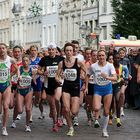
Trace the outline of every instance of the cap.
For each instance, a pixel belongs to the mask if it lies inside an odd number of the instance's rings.
[[[48,48],[51,48],[49,49],[53,48],[57,48],[57,45],[55,43],[50,43],[48,46]]]

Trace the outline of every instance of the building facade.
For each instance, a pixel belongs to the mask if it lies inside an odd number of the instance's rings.
[[[27,49],[30,45],[35,44],[39,46],[41,46],[42,28],[42,6],[43,2],[39,0],[38,1],[30,0],[11,0],[11,10],[12,8],[11,17],[11,38],[10,42],[13,46],[16,45],[20,45],[26,47]]]
[[[59,10],[58,8],[59,16],[59,22],[58,27],[59,25],[59,31],[58,40],[59,44],[65,45],[64,44],[65,42],[70,41],[74,39],[79,40],[79,42],[84,46],[88,46],[84,38],[83,40],[80,33],[80,29],[79,31],[81,25],[85,25],[89,27],[90,27],[90,32],[93,33],[94,33],[94,29],[96,26],[100,26],[102,30],[101,29],[101,33],[99,36],[99,40],[108,39],[112,38],[111,37],[112,25],[113,18],[112,20],[113,14],[111,4],[111,0],[61,0],[59,4]],[[93,45],[97,44],[95,39],[94,41],[93,39],[92,45]]]
[[[21,45],[28,48],[30,45],[35,44],[39,45],[41,47],[45,47],[51,42],[56,42],[61,48],[67,42],[74,39],[79,41],[83,46],[87,46],[86,40],[82,37],[80,31],[80,27],[83,25],[90,27],[90,32],[94,34],[94,28],[98,25],[102,28],[101,33],[98,40],[111,39],[112,25],[113,25],[112,21],[113,13],[110,0],[0,0],[0,42],[4,42],[12,46],[17,45]],[[93,39],[92,45],[96,44],[96,39]]]
[[[10,5],[10,0],[0,0],[0,42],[4,42],[3,43],[9,44],[10,36],[10,20],[9,16],[10,10],[9,12],[10,7],[9,9]]]
[[[53,42],[57,43],[57,38],[58,34],[57,36],[58,30],[57,31],[58,27],[58,0],[44,0],[44,7],[45,7],[43,12],[42,25],[42,47],[46,47],[50,42]]]

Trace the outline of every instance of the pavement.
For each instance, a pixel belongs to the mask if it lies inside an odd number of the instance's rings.
[[[113,125],[109,126],[108,129],[109,134],[109,138],[103,138],[101,134],[102,134],[102,128],[94,128],[94,123],[92,126],[88,126],[87,123],[87,119],[85,111],[82,107],[80,108],[79,119],[79,126],[75,128],[75,135],[72,137],[68,137],[66,134],[68,129],[67,126],[63,126],[57,133],[51,131],[52,125],[52,121],[49,117],[49,110],[48,106],[45,105],[45,111],[46,115],[44,120],[39,120],[38,118],[40,114],[39,109],[35,107],[33,109],[33,122],[31,125],[32,132],[25,132],[25,111],[22,115],[21,120],[17,121],[16,123],[17,127],[15,128],[10,128],[10,124],[12,123],[12,109],[10,112],[10,117],[9,122],[7,128],[7,130],[9,134],[8,136],[1,136],[0,134],[0,140],[70,140],[68,139],[77,140],[101,140],[105,139],[112,140],[140,140],[140,110],[125,109],[125,116],[121,118],[122,120],[122,126],[118,128],[115,123],[115,119],[113,122]],[[99,121],[102,127],[102,116]],[[0,126],[1,128],[1,123]]]

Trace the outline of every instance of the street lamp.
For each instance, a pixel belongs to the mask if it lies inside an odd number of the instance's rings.
[[[94,29],[94,33],[96,34],[97,44],[97,50],[99,46],[99,36],[101,32],[101,30],[102,30],[100,26],[97,25]]]
[[[81,25],[79,28],[80,33],[83,39],[84,38],[85,39],[88,45],[89,48],[94,38],[93,39],[93,35],[95,34],[91,33],[91,28],[90,27],[85,25]]]

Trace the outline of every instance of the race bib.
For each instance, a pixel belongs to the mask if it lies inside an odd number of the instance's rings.
[[[75,69],[65,69],[64,74],[65,80],[71,81],[75,81],[77,78],[77,70]]]
[[[22,87],[27,87],[31,86],[31,84],[32,78],[29,76],[21,76],[21,78],[19,82],[19,85]]]
[[[4,83],[7,82],[9,75],[9,69],[7,68],[3,68],[5,69],[0,69],[0,83]]]
[[[53,78],[55,77],[56,72],[58,68],[58,66],[47,66],[48,76],[48,77]]]
[[[12,76],[11,81],[15,83],[17,83],[18,79],[18,76],[16,74]]]
[[[91,75],[89,79],[89,83],[94,84],[94,75]]]
[[[98,74],[95,79],[95,82],[99,85],[107,85],[109,83],[109,79],[108,81],[105,77],[104,79],[100,74]]]

